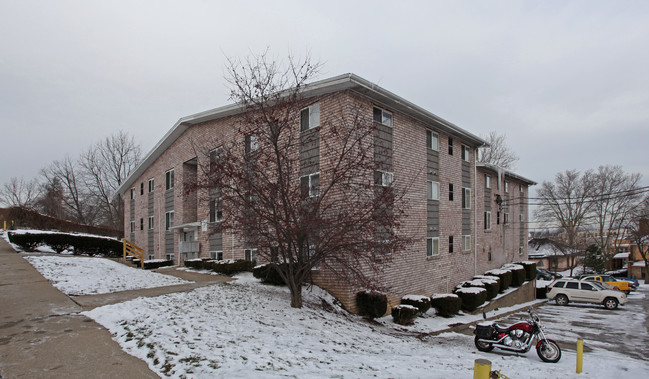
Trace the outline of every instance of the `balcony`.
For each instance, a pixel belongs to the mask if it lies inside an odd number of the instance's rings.
[[[196,253],[200,251],[200,242],[198,241],[188,241],[184,242],[179,242],[179,252],[182,253]]]

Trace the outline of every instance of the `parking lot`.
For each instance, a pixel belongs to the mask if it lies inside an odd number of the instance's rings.
[[[602,349],[617,352],[635,359],[645,359],[649,354],[649,301],[647,297],[649,287],[644,285],[637,291],[633,292],[628,296],[629,302],[615,310],[607,310],[602,305],[570,303],[566,306],[558,306],[552,301],[538,307],[538,312],[545,326],[545,332],[549,338],[556,340],[563,349],[575,350],[576,342],[579,338],[583,339],[585,351],[593,349]],[[520,312],[497,322],[506,324],[527,318],[527,312]]]

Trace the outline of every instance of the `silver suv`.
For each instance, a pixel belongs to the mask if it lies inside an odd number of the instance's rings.
[[[608,309],[616,309],[620,305],[624,305],[627,301],[626,293],[616,290],[608,289],[596,282],[588,282],[571,279],[558,279],[549,285],[547,295],[548,299],[555,301],[557,305],[566,305],[570,302],[576,302],[602,304]]]

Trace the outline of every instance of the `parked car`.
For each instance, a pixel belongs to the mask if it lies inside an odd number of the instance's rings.
[[[632,290],[636,290],[639,286],[639,281],[636,279],[625,277],[615,277],[615,279],[620,280],[627,281],[630,283],[631,289]]]
[[[537,279],[548,280],[552,280],[557,279],[562,277],[562,275],[557,273],[552,272],[548,270],[540,268],[537,268]]]
[[[557,279],[548,286],[547,299],[555,301],[557,305],[566,305],[572,302],[602,304],[608,309],[615,309],[620,305],[626,304],[627,298],[625,293],[617,290],[607,289],[601,282],[590,282],[573,279]]]
[[[630,282],[622,280],[618,280],[610,275],[590,275],[582,277],[581,280],[590,281],[596,281],[603,282],[609,284],[626,293],[630,293],[631,287]]]

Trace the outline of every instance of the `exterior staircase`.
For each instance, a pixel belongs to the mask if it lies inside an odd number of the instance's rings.
[[[132,259],[138,259],[141,268],[144,268],[144,264],[145,256],[144,250],[140,247],[132,242],[127,240],[128,239],[123,239],[123,258],[125,262],[127,260],[127,256]]]

